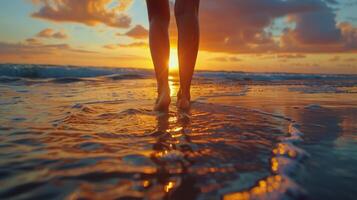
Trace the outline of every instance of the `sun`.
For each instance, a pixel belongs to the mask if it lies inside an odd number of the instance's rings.
[[[169,69],[172,70],[178,70],[178,64],[179,66],[178,59],[177,50],[175,49],[171,49],[170,52],[169,65]]]

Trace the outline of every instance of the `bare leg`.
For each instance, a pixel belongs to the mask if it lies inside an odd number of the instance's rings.
[[[170,13],[169,4],[168,0],[146,0],[147,4],[150,25],[149,36],[151,54],[155,70],[157,82],[158,94],[157,100],[153,110],[159,111],[163,111],[167,110],[171,100],[170,97],[170,89],[168,83],[168,64],[170,47],[168,30],[170,18]]]
[[[192,77],[193,75],[197,57],[199,45],[199,23],[198,16],[199,6],[200,0],[176,0],[175,9],[175,13],[178,29],[178,48],[179,60],[180,82],[180,89],[178,93],[178,100],[177,104],[179,108],[184,110],[189,109],[190,105],[190,90]]]

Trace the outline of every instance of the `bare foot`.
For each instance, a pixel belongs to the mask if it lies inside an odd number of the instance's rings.
[[[170,89],[168,88],[164,90],[160,91],[158,97],[155,104],[154,109],[156,111],[167,111],[171,102],[170,91]]]
[[[181,110],[185,110],[185,111],[190,109],[190,94],[184,94],[181,89],[178,91],[177,98],[177,107]]]

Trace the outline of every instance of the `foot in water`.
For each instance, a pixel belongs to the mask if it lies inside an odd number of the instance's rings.
[[[178,91],[177,98],[177,105],[178,109],[186,111],[190,109],[190,94],[188,93],[183,93],[181,89]]]
[[[167,111],[171,102],[170,93],[170,89],[168,88],[165,89],[159,92],[154,108],[155,111]]]

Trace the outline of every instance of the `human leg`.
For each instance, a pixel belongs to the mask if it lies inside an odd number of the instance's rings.
[[[199,22],[198,18],[199,4],[200,0],[176,0],[175,9],[175,15],[177,23],[178,31],[178,49],[179,59],[180,89],[178,95],[178,107],[182,109],[188,109],[190,105],[190,89],[198,52],[199,44]]]
[[[155,71],[157,82],[158,95],[156,103],[153,109],[158,111],[167,110],[170,103],[170,91],[168,83],[168,64],[170,47],[168,30],[170,18],[169,4],[168,0],[147,0],[147,5],[149,17],[150,28],[149,33],[149,37],[150,49]]]

